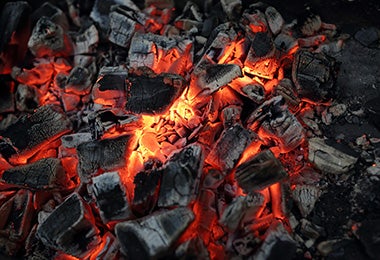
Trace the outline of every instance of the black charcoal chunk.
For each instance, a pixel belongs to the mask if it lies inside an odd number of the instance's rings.
[[[209,253],[203,241],[199,236],[196,236],[192,238],[179,245],[175,251],[175,255],[176,259],[210,259]]]
[[[283,18],[279,12],[274,8],[275,7],[270,6],[265,10],[266,21],[267,20],[270,30],[271,28],[272,33],[276,35],[277,34],[279,33],[284,25],[285,22]]]
[[[250,144],[253,138],[252,133],[244,128],[239,124],[237,124],[223,131],[220,137],[217,141],[213,146],[211,151],[206,158],[206,162],[220,170],[228,172],[233,169],[246,147]]]
[[[80,258],[84,256],[96,248],[96,247],[101,241],[99,235],[99,231],[95,225],[95,221],[91,212],[91,209],[77,193],[74,193],[69,197],[52,212],[43,222],[39,224],[37,231],[37,235],[45,245],[62,251],[66,253]]]
[[[195,198],[197,187],[198,189],[199,179],[202,171],[203,161],[203,150],[201,146],[197,144],[194,144],[187,146],[180,151],[172,155],[168,160],[163,167],[163,175],[159,193],[158,204],[159,207],[186,206]]]
[[[119,174],[116,170],[115,172],[107,172],[100,175],[92,178],[91,190],[94,196],[97,206],[100,211],[100,215],[103,222],[106,223],[117,220],[117,221],[126,220],[132,217],[132,214],[128,200],[126,187],[125,187],[120,178]]]
[[[38,9],[33,12],[32,17],[33,23],[35,24],[38,20],[40,17],[45,16],[49,18],[55,23],[60,25],[65,31],[69,31],[69,24],[66,15],[61,9],[49,2],[44,2]]]
[[[15,167],[7,170],[3,172],[2,180],[8,183],[26,187],[34,189],[63,189],[69,185],[69,181],[62,165],[60,159],[54,158],[44,158],[33,163]]]
[[[61,139],[62,145],[66,148],[75,148],[82,143],[91,141],[92,140],[92,136],[91,133],[87,133],[83,132],[85,133],[78,133],[66,135],[62,136]]]
[[[263,131],[266,138],[273,139],[282,152],[288,152],[299,146],[305,140],[305,135],[303,127],[294,115],[288,109],[282,96],[277,96],[266,101],[255,110],[249,117],[247,121],[247,125],[251,130],[260,132]]]
[[[46,146],[52,141],[58,138],[71,130],[72,126],[70,121],[62,111],[57,107],[47,105],[36,109],[33,114],[20,117],[16,122],[0,132],[0,136],[6,138],[13,147],[18,150],[17,154],[8,150],[0,145],[0,152],[6,157],[13,156],[16,161],[19,159],[24,160],[39,151],[37,150]]]
[[[380,42],[380,30],[375,27],[370,27],[366,28],[363,28],[357,32],[355,33],[354,38],[362,44],[367,47],[374,47],[379,46]]]
[[[0,75],[0,114],[5,113],[14,112],[15,108],[14,91],[15,84],[8,78],[6,76]]]
[[[318,186],[314,185],[297,184],[293,191],[292,192],[292,196],[298,207],[302,216],[307,217],[314,208],[315,204],[319,198],[321,194],[321,190]]]
[[[119,223],[115,227],[117,237],[120,243],[122,253],[133,259],[155,259],[164,256],[188,226],[194,219],[194,213],[188,208],[179,207],[175,209],[162,211],[141,219]]]
[[[334,58],[328,56],[323,53],[313,53],[305,50],[301,50],[296,53],[293,63],[292,74],[293,80],[297,89],[298,94],[301,98],[315,102],[324,102],[328,101],[332,98],[336,97],[338,90],[336,86],[336,81],[338,69],[338,65]]]
[[[88,94],[90,92],[92,83],[92,79],[93,75],[91,74],[90,70],[84,67],[76,66],[71,70],[69,75],[67,78],[65,88],[65,92],[72,93],[80,95]]]
[[[40,97],[38,89],[34,86],[31,86],[20,84],[17,86],[16,95],[16,104],[17,110],[21,111],[32,112],[37,108],[38,108],[40,103],[39,99]]]
[[[128,135],[123,135],[118,137],[92,141],[83,143],[78,146],[77,149],[79,160],[78,169],[78,173],[82,181],[83,182],[87,183],[91,177],[95,174],[98,169],[107,170],[111,170],[119,168],[125,166],[127,154],[130,145],[132,140],[132,137]]]
[[[235,177],[240,187],[246,192],[251,192],[255,190],[260,190],[265,188],[273,184],[282,180],[288,176],[280,161],[276,158],[270,150],[266,150],[261,152],[255,156],[249,159],[238,166],[236,170]]]

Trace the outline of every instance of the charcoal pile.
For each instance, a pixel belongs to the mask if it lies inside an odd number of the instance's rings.
[[[352,34],[346,33],[335,23],[327,21],[307,6],[301,6],[304,12],[292,18],[275,5],[268,2],[232,0],[204,1],[148,0],[143,1],[121,0],[68,0],[40,2],[10,1],[0,5],[0,256],[33,259],[300,259],[338,258],[378,259],[380,255],[377,238],[380,234],[380,194],[377,187],[380,181],[380,119],[378,85],[380,81],[380,30],[375,26],[364,27]]]

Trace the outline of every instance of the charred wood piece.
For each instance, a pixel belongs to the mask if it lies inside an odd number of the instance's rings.
[[[145,259],[162,257],[176,241],[181,234],[185,231],[188,226],[194,219],[194,213],[188,208],[179,207],[175,209],[157,213],[141,219],[119,223],[115,227],[117,237],[120,243],[122,253],[133,259],[141,258]]]
[[[175,255],[176,259],[185,259],[189,258],[194,259],[210,259],[209,253],[202,239],[198,236],[195,237],[190,239],[179,245],[175,251]]]
[[[280,95],[284,98],[286,103],[290,110],[294,112],[298,110],[301,101],[297,95],[297,91],[294,86],[291,80],[287,78],[283,78],[274,89],[274,94],[276,95]]]
[[[69,76],[67,78],[66,83],[64,88],[66,93],[73,93],[79,95],[89,94],[91,89],[92,81],[93,76],[90,70],[84,67],[80,67],[78,66],[73,68],[70,72]]]
[[[206,158],[206,162],[214,167],[223,171],[228,172],[234,168],[236,164],[246,147],[250,144],[253,139],[252,133],[244,128],[240,124],[236,124],[236,125],[224,130],[221,135],[217,142],[213,145],[212,149],[209,154]]]
[[[95,25],[91,25],[82,33],[77,35],[73,35],[72,38],[74,45],[74,53],[75,55],[82,54],[87,54],[96,52],[95,48],[97,44],[99,41],[99,35],[98,30],[97,30]]]
[[[15,111],[14,93],[15,84],[9,79],[7,80],[4,76],[0,76],[0,114],[4,113],[13,112]]]
[[[261,190],[273,184],[282,180],[288,176],[280,161],[276,158],[270,150],[266,150],[261,152],[255,156],[239,165],[236,170],[235,177],[240,187],[246,192],[251,192],[255,190]]]
[[[74,133],[76,134],[65,135],[61,137],[61,141],[63,146],[66,148],[75,148],[82,143],[91,141],[92,140],[92,136],[91,133]]]
[[[124,135],[118,137],[92,141],[83,143],[78,146],[77,149],[79,161],[78,168],[78,173],[82,181],[83,182],[87,183],[90,179],[96,172],[98,169],[107,170],[111,170],[119,168],[125,166],[126,161],[126,157],[129,149],[132,142],[132,137],[128,135]]]
[[[99,207],[100,214],[102,221],[106,224],[111,221],[118,220],[116,221],[126,220],[132,217],[132,214],[128,200],[126,187],[125,187],[120,178],[119,173],[115,171],[116,172],[107,172],[100,175],[92,178],[91,190],[95,199],[98,209]]]
[[[7,158],[12,157],[16,161],[24,161],[35,153],[40,149],[48,145],[52,141],[58,138],[71,130],[71,122],[62,111],[56,107],[50,106],[42,106],[36,110],[33,114],[20,117],[17,121],[8,127],[3,131],[0,132],[1,136],[7,139],[7,145],[4,146],[0,145],[0,153]]]
[[[246,196],[240,196],[235,198],[226,208],[223,212],[220,218],[219,222],[228,228],[229,232],[233,232],[241,226],[246,218],[252,219],[256,217],[256,215],[260,209],[264,206],[265,199],[263,195],[259,193],[251,193]]]
[[[280,33],[274,40],[275,48],[285,54],[288,54],[291,50],[295,50],[298,46],[298,41],[292,36],[288,34],[284,33]]]
[[[274,221],[272,225],[268,228],[265,235],[264,234],[265,239],[260,247],[257,252],[253,255],[253,259],[291,259],[295,256],[296,250],[296,243],[293,239],[285,229],[283,225],[280,221]]]
[[[242,78],[238,78],[229,84],[229,86],[242,95],[247,97],[251,100],[257,104],[262,104],[265,100],[266,93],[265,92],[264,86],[260,83],[254,80],[249,80],[252,82],[248,83],[247,82],[248,77],[244,77]]]
[[[56,24],[50,19],[44,16],[39,19],[32,32],[32,34],[28,42],[28,46],[33,55],[37,57],[50,56],[70,56],[73,52],[73,48],[71,40],[60,25]]]
[[[297,92],[302,99],[310,100],[314,102],[327,102],[332,98],[336,97],[338,91],[335,83],[337,77],[338,65],[334,58],[330,57],[323,53],[314,53],[300,49],[295,55],[292,70],[292,78],[296,86]]]
[[[194,73],[195,73],[197,78],[196,80],[197,84],[201,89],[201,91],[206,91],[207,94],[210,94],[216,91],[222,87],[227,85],[229,83],[234,79],[243,75],[241,69],[238,65],[232,64],[211,64],[204,67],[199,66]]]
[[[30,164],[18,166],[7,170],[3,172],[2,180],[7,183],[22,186],[33,189],[63,189],[69,186],[70,183],[65,172],[63,167],[59,159],[55,158],[45,158]]]
[[[131,44],[128,55],[130,67],[135,68],[144,66],[148,67],[157,73],[166,72],[178,74],[183,74],[188,66],[192,61],[192,43],[190,40],[178,37],[174,38],[169,38],[165,36],[150,34],[151,33],[146,34],[136,33],[131,40]]]
[[[203,161],[204,156],[202,147],[196,143],[191,145],[187,146],[180,151],[172,155],[168,160],[163,167],[163,175],[159,194],[158,203],[158,207],[187,206],[195,197],[198,186],[201,173],[202,173]]]
[[[66,15],[61,9],[49,2],[44,2],[38,9],[33,12],[32,17],[33,23],[35,24],[38,20],[39,19],[44,16],[48,17],[53,22],[56,24],[61,26],[64,31],[68,31],[69,29],[69,24]]]
[[[255,110],[249,117],[247,121],[247,124],[250,129],[254,131],[263,131],[265,135],[275,141],[282,152],[287,152],[294,149],[304,141],[305,135],[303,127],[297,119],[288,109],[282,96],[276,96],[271,99],[266,101]]]
[[[62,251],[66,253],[80,258],[84,256],[96,248],[96,247],[100,242],[99,231],[95,225],[95,221],[92,215],[90,208],[77,193],[74,193],[69,197],[52,212],[37,228],[37,235],[45,245]]]
[[[36,87],[20,84],[17,86],[16,95],[16,104],[17,110],[21,111],[32,112],[40,105],[39,98],[39,92]]]
[[[266,19],[268,23],[270,29],[273,34],[276,35],[279,33],[284,25],[285,22],[282,16],[281,15],[274,7],[270,6],[266,8],[265,13]]]
[[[242,7],[242,1],[240,0],[220,0],[221,4],[224,11],[230,19],[234,19],[238,17],[240,14]]]
[[[358,159],[352,156],[338,150],[327,144],[323,139],[319,138],[310,138],[309,141],[309,154],[308,158],[310,162],[314,164],[316,168],[324,172],[335,174],[345,173],[346,172],[353,168]]]
[[[240,122],[240,117],[242,110],[241,106],[231,105],[226,107],[221,111],[221,120],[223,123],[224,128],[228,128]]]
[[[142,75],[138,75],[134,73],[129,74],[125,71],[122,70],[110,71],[110,69],[102,69],[99,77],[93,89],[92,94],[94,101],[104,105],[108,105],[120,108],[125,108],[127,112],[137,113],[138,114],[143,113],[152,114],[165,112],[174,101],[182,92],[185,87],[185,81],[180,75],[161,73],[163,74],[154,75],[150,72],[142,72]]]
[[[321,189],[314,185],[306,185],[298,184],[292,192],[292,196],[298,207],[303,217],[307,217],[311,212],[314,208],[314,206],[316,202],[321,194]]]

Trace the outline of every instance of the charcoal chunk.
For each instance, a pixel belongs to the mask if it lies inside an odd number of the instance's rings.
[[[96,247],[100,242],[99,231],[95,225],[95,221],[92,215],[90,208],[77,193],[74,193],[69,197],[52,212],[43,222],[39,224],[37,231],[37,235],[45,245],[62,251],[66,253],[80,258],[84,256],[96,248]]]
[[[185,231],[188,226],[194,219],[194,213],[188,208],[180,207],[172,210],[162,211],[141,219],[119,223],[115,227],[117,237],[120,243],[122,253],[126,255],[132,259],[136,259],[140,258],[145,259],[155,259],[164,256],[172,245],[173,245],[181,234]]]
[[[69,181],[61,163],[59,159],[55,158],[45,158],[30,164],[15,167],[4,171],[2,178],[5,182],[18,185],[23,186],[34,189],[63,189],[69,186]]]
[[[328,56],[322,52],[320,53],[314,53],[300,49],[295,55],[294,62],[293,60],[292,77],[298,93],[301,98],[315,102],[324,102],[328,101],[332,98],[336,97],[338,90],[335,83],[337,77],[338,65],[334,58]]]
[[[125,164],[126,157],[128,153],[128,149],[132,141],[132,137],[128,135],[123,135],[118,137],[92,141],[83,143],[78,146],[77,149],[79,160],[78,169],[78,173],[81,179],[85,183],[89,181],[90,177],[94,175],[98,169],[109,170],[116,169],[126,165]]]
[[[236,170],[235,177],[239,185],[246,193],[256,190],[260,190],[265,188],[273,184],[282,180],[288,176],[280,161],[276,158],[270,150],[266,150],[247,160],[239,165]]]
[[[187,206],[195,197],[203,164],[203,150],[201,146],[197,144],[193,144],[184,148],[180,151],[171,156],[163,167],[163,175],[159,193],[158,206],[160,207],[183,206]]]
[[[14,112],[15,108],[14,95],[14,82],[10,81],[10,79],[2,75],[0,77],[0,114],[4,113],[13,112]]]

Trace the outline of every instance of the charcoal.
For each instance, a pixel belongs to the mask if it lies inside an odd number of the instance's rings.
[[[327,102],[332,98],[336,97],[337,93],[336,81],[338,65],[333,58],[328,56],[323,53],[314,53],[300,49],[295,55],[292,71],[292,78],[295,84],[298,94],[301,98],[315,102]]]
[[[61,139],[62,145],[66,148],[75,148],[80,144],[86,142],[88,142],[92,140],[92,136],[91,133],[74,133],[76,134],[71,134],[62,136]]]
[[[255,4],[251,5],[250,8],[246,9],[243,14],[242,17],[241,25],[246,28],[245,29],[246,31],[255,33],[268,31],[268,25],[267,20],[264,13],[260,10],[258,9],[264,9],[259,7],[262,7],[257,5],[263,4],[260,1],[255,7]]]
[[[240,122],[240,115],[242,111],[242,107],[234,105],[232,105],[225,107],[221,112],[221,120],[223,123],[224,128],[228,128]]]
[[[249,159],[238,166],[235,173],[235,177],[240,187],[242,187],[245,192],[250,192],[256,190],[260,190],[265,188],[273,184],[282,180],[288,176],[280,161],[276,158],[270,150],[266,150],[261,152],[255,156]]]
[[[3,172],[2,180],[7,183],[22,186],[33,189],[63,189],[69,185],[69,181],[61,163],[59,159],[55,158],[44,158],[46,159],[41,159],[33,163],[15,167],[7,170]]]
[[[356,234],[363,246],[364,246],[365,250],[369,256],[373,259],[378,259],[380,256],[379,246],[379,242],[378,238],[380,234],[380,230],[379,226],[380,220],[378,219],[367,219],[362,222],[359,228],[356,232]]]
[[[325,234],[324,228],[321,227],[316,225],[304,218],[300,220],[301,225],[301,229],[300,230],[301,234],[308,238],[315,240],[322,235],[326,235]]]
[[[131,44],[128,55],[129,59],[129,65],[133,68],[137,68],[142,66],[146,66],[153,70],[154,72],[159,73],[163,72],[180,74],[183,75],[191,62],[192,62],[192,43],[190,40],[178,37],[171,38],[164,36],[152,34],[146,34],[136,33],[131,40]]]
[[[11,149],[7,145],[4,149],[0,144],[0,151],[4,157],[9,158],[11,155],[16,162],[25,160],[34,154],[40,149],[48,145],[48,144],[71,130],[71,123],[67,117],[56,107],[47,105],[37,108],[33,114],[20,117],[15,123],[11,125],[3,131],[0,132],[0,135],[9,140],[9,144],[15,148]],[[17,149],[17,155],[15,149]]]
[[[176,259],[210,259],[209,253],[202,239],[198,236],[195,237],[190,239],[179,245],[175,251],[175,255]]]
[[[250,84],[245,86],[241,89],[241,90],[245,95],[253,101],[258,104],[261,104],[265,99],[265,90],[263,86],[259,84]]]
[[[188,226],[194,219],[194,213],[188,208],[180,207],[172,210],[162,211],[137,220],[123,222],[116,225],[115,229],[117,238],[119,239],[122,253],[133,259],[141,258],[146,259],[155,259],[163,256],[176,241],[181,234],[185,231]]]
[[[56,24],[50,19],[44,16],[39,19],[37,23],[33,29],[32,34],[28,42],[28,46],[33,55],[37,57],[50,56],[68,56],[72,54],[73,50],[72,42],[67,35],[64,30],[60,25]]]
[[[2,220],[4,219],[3,225],[0,226],[0,249],[8,255],[16,255],[18,251],[23,247],[23,242],[26,238],[30,230],[31,226],[31,222],[34,216],[33,197],[33,193],[27,190],[19,189],[13,197],[9,199],[7,203],[3,204],[1,208],[0,207],[1,212]],[[4,214],[5,206],[7,207],[7,214]]]
[[[202,188],[208,189],[215,190],[223,183],[225,176],[222,172],[216,169],[212,168],[208,169],[207,168],[202,184]]]
[[[146,170],[138,173],[135,177],[134,180],[135,187],[134,192],[133,205],[134,211],[136,211],[141,215],[145,215],[151,212],[156,205],[158,198],[159,187],[163,172],[162,167],[160,169],[161,163],[157,162],[153,162],[152,168]]]
[[[163,175],[159,193],[158,204],[159,207],[187,206],[195,197],[203,165],[203,150],[201,146],[197,144],[192,144],[187,146],[180,151],[172,155],[168,160],[163,167]]]
[[[165,112],[172,103],[181,93],[185,86],[184,80],[181,76],[173,74],[167,74],[163,73],[158,75],[152,75],[151,72],[143,72],[143,75],[139,75],[132,73],[129,76],[126,71],[112,68],[103,68],[99,74],[99,78],[92,91],[92,95],[95,102],[116,107],[125,107],[127,112],[152,114]]]
[[[246,196],[241,196],[234,198],[232,202],[226,207],[221,216],[219,222],[227,227],[230,232],[233,232],[243,224],[244,218],[255,218],[258,211],[262,208],[265,201],[264,196],[259,193],[251,193]]]
[[[174,1],[172,0],[145,0],[145,7],[154,6],[155,6],[160,9],[173,8],[174,6]]]
[[[240,124],[236,124],[236,125],[224,130],[221,135],[217,142],[213,146],[211,151],[206,158],[206,162],[211,165],[220,170],[228,172],[233,169],[246,147],[250,144],[253,138],[251,132],[243,128]]]
[[[270,260],[279,259],[284,259],[289,260],[294,258],[296,251],[296,243],[293,239],[288,233],[285,229],[283,225],[280,221],[274,221],[270,227],[269,227],[264,236],[265,238],[262,244],[255,254],[253,255],[253,259],[266,259]]]
[[[364,105],[365,109],[367,110],[370,115],[370,122],[379,129],[380,129],[380,109],[378,105],[380,101],[380,96],[376,96],[367,101]]]
[[[128,47],[131,39],[136,29],[136,24],[140,22],[139,20],[143,20],[143,16],[138,20],[136,20],[136,16],[140,14],[135,11],[136,10],[130,9],[125,9],[121,6],[117,8],[110,8],[114,10],[109,14],[110,24],[110,33],[108,38],[112,42],[122,47]]]
[[[322,22],[320,16],[312,13],[308,13],[303,19],[299,21],[299,28],[303,35],[307,36],[311,36],[317,33],[321,28]]]
[[[14,92],[14,86],[15,84],[8,79],[8,81],[4,76],[0,76],[0,114],[4,113],[13,112],[14,112],[15,108],[14,95],[13,90]]]
[[[281,30],[284,25],[285,22],[282,16],[281,15],[274,7],[270,6],[271,7],[267,7],[267,8],[265,11],[266,20],[267,20],[269,27],[274,35],[277,35]]]
[[[240,237],[234,240],[232,244],[233,248],[237,253],[238,255],[243,256],[247,256],[251,255],[255,248],[257,248],[258,245],[260,241],[260,239],[256,237],[251,233],[250,233],[242,237]]]
[[[314,208],[314,206],[316,202],[321,194],[321,192],[320,188],[314,185],[309,185],[297,184],[293,191],[292,192],[292,196],[298,207],[303,217],[307,217]]]
[[[90,70],[84,67],[83,67],[78,66],[73,68],[70,72],[69,76],[67,78],[65,86],[65,92],[69,93],[73,93],[79,95],[89,94],[91,90],[92,81],[93,75],[92,75]]]
[[[27,44],[30,34],[31,28],[30,17],[31,7],[26,1],[19,1],[11,2],[7,1],[0,12],[0,74],[5,74],[10,73],[11,69],[19,62],[23,61],[27,52]]]
[[[74,45],[74,54],[78,55],[79,54],[87,54],[96,52],[95,48],[97,44],[99,41],[99,35],[98,31],[95,26],[96,25],[91,25],[82,33],[77,35],[73,35],[72,38]]]
[[[285,104],[285,99],[281,96],[277,96],[266,101],[255,110],[249,117],[247,121],[247,124],[250,129],[254,131],[263,131],[267,137],[274,140],[282,152],[288,152],[294,149],[304,141],[305,135],[303,127],[297,119],[288,109]]]
[[[38,19],[44,16],[50,18],[52,22],[61,26],[64,31],[68,31],[69,29],[69,24],[65,13],[59,8],[51,3],[47,2],[44,2],[40,7],[33,12],[32,16],[32,20],[33,20],[35,24],[38,20]]]
[[[112,233],[108,232],[106,234],[102,236],[102,244],[99,245],[100,251],[96,251],[96,253],[91,256],[95,258],[93,259],[116,259],[119,257],[119,253],[120,249],[119,243],[115,236]]]
[[[358,159],[352,156],[342,152],[327,144],[323,139],[319,138],[310,138],[309,141],[309,156],[308,158],[311,163],[313,163],[316,168],[324,172],[335,174],[339,174],[347,172],[353,168]]]
[[[206,91],[210,94],[216,91],[220,88],[227,85],[229,83],[234,79],[240,76],[242,76],[242,72],[239,66],[234,64],[211,64],[203,68],[197,68],[201,71],[195,72],[198,77],[196,81],[201,90]]]
[[[274,94],[276,95],[280,95],[284,98],[286,103],[290,110],[294,112],[298,110],[301,101],[298,96],[294,86],[291,80],[287,78],[283,78],[274,89]]]
[[[77,193],[73,193],[46,218],[44,222],[40,223],[37,229],[37,235],[45,245],[79,258],[84,256],[96,248],[96,247],[100,242],[99,231],[95,225],[95,221],[92,215],[90,207],[84,201]]]
[[[132,214],[128,200],[126,187],[125,187],[120,178],[119,174],[116,170],[115,172],[107,172],[100,175],[92,178],[91,190],[95,199],[98,209],[99,207],[100,214],[102,221],[106,224],[111,221],[117,221],[126,220],[132,217]]]
[[[282,53],[287,54],[292,50],[296,50],[296,49],[298,46],[298,41],[292,36],[288,34],[284,33],[280,33],[279,36],[278,34],[274,40],[274,43],[277,50],[281,51]]]
[[[241,11],[242,7],[242,1],[240,0],[220,0],[221,4],[224,11],[230,19],[232,19],[237,18]]]
[[[122,135],[115,138],[110,138],[82,143],[77,147],[78,156],[79,160],[78,169],[78,173],[82,181],[83,182],[87,183],[90,177],[95,174],[98,169],[107,170],[111,170],[123,167],[125,165],[129,147],[132,142],[132,137],[128,135]]]
[[[380,42],[380,30],[375,27],[369,27],[367,28],[363,28],[355,33],[354,38],[362,44],[367,47],[374,47],[379,46]]]
[[[40,102],[39,101],[39,94],[38,89],[33,86],[31,86],[20,84],[17,86],[16,95],[16,106],[18,111],[32,112],[38,107],[39,107]]]

